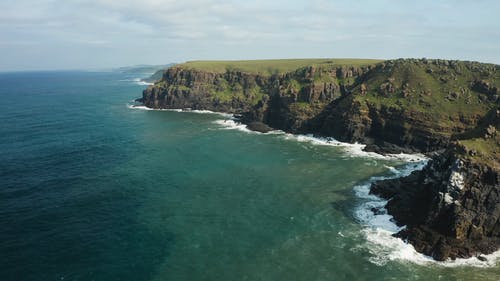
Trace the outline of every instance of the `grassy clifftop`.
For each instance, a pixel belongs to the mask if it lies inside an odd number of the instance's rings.
[[[389,108],[393,111],[403,111],[424,117],[419,120],[430,124],[428,127],[436,130],[439,135],[446,127],[449,134],[453,134],[461,131],[463,127],[474,123],[499,102],[500,66],[492,64],[458,61],[402,59],[393,61],[387,61],[379,64],[361,81],[354,87],[353,92],[356,100],[379,108],[383,107]]]
[[[181,67],[187,69],[194,69],[217,73],[222,73],[231,70],[264,75],[281,74],[293,71],[302,67],[315,66],[333,67],[336,66],[356,66],[358,67],[375,64],[383,61],[382,60],[370,59],[278,59],[274,60],[246,60],[224,61],[188,61],[188,62],[176,65],[176,67]]]
[[[357,92],[363,94],[360,98],[374,103],[391,105],[397,107],[420,111],[434,111],[439,114],[452,111],[480,111],[483,115],[485,109],[490,108],[491,103],[495,102],[499,93],[495,86],[500,84],[500,69],[497,65],[472,62],[433,60],[402,59],[393,61],[388,61],[378,65],[357,87]]]

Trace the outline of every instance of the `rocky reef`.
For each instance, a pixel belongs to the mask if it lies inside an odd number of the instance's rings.
[[[273,128],[295,133],[307,133],[333,137],[344,142],[361,142],[367,144],[366,149],[383,153],[418,152],[433,155],[427,167],[404,178],[377,182],[372,187],[372,192],[389,200],[387,210],[400,225],[407,225],[406,229],[396,234],[414,245],[417,250],[440,260],[451,258],[476,256],[482,253],[491,253],[500,247],[500,197],[498,148],[500,144],[498,133],[500,66],[473,62],[419,59],[400,59],[387,61],[345,60],[316,60],[308,65],[303,61],[294,69],[293,61],[279,62],[284,68],[269,68],[269,64],[262,62],[267,68],[250,69],[233,64],[229,66],[223,62],[198,64],[188,63],[174,66],[164,71],[162,79],[146,89],[139,101],[152,108],[189,108],[234,113],[251,129],[265,132]],[[260,64],[252,61],[252,66]]]

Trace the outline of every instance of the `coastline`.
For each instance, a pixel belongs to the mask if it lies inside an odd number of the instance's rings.
[[[419,59],[398,59],[369,64],[360,65],[352,61],[343,65],[326,63],[302,67],[273,74],[227,68],[226,62],[214,62],[220,69],[214,72],[212,68],[180,64],[166,70],[162,79],[143,91],[142,97],[135,100],[150,108],[187,108],[232,113],[241,124],[232,124],[240,129],[259,131],[263,133],[276,129],[297,135],[304,140],[314,136],[316,142],[344,147],[367,156],[422,153],[431,158],[428,168],[397,179],[379,181],[372,184],[371,191],[390,201],[386,207],[397,223],[409,226],[395,235],[409,242],[420,252],[439,260],[473,257],[494,252],[500,248],[500,173],[498,161],[500,154],[500,115],[498,87],[500,76],[497,72],[500,66],[475,62]]]
[[[467,266],[480,267],[494,267],[500,258],[500,249],[488,255],[480,255],[484,260],[480,260],[476,255],[466,258],[448,259],[444,261],[436,260],[432,257],[416,251],[412,244],[406,242],[394,235],[407,226],[397,226],[386,208],[388,200],[370,193],[371,185],[376,182],[383,180],[402,178],[409,175],[413,172],[422,170],[428,163],[430,158],[420,153],[410,154],[382,154],[371,151],[365,151],[366,144],[340,142],[332,138],[316,137],[312,135],[304,135],[288,133],[281,130],[274,130],[266,132],[255,131],[248,128],[248,125],[239,121],[234,114],[207,110],[175,109],[155,109],[140,105],[126,105],[131,109],[159,111],[170,111],[175,112],[219,115],[226,119],[212,121],[223,129],[232,130],[238,130],[246,133],[268,135],[278,135],[290,140],[311,143],[317,145],[340,147],[349,157],[361,157],[388,160],[401,161],[407,163],[399,168],[388,167],[392,175],[387,176],[374,176],[365,183],[354,186],[353,190],[357,197],[364,202],[358,206],[354,212],[355,217],[363,226],[363,235],[365,236],[368,250],[374,255],[369,261],[381,266],[390,260],[397,260],[405,262],[410,262],[421,265],[433,265],[447,267]]]

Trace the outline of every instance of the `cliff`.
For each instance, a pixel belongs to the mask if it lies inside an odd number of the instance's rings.
[[[371,192],[389,200],[386,207],[389,213],[394,216],[399,225],[406,225],[405,229],[395,235],[414,244],[417,251],[422,252],[439,260],[461,258],[491,253],[497,250],[500,243],[500,190],[499,186],[500,178],[500,136],[497,132],[500,125],[500,109],[493,109],[474,133],[480,133],[480,136],[461,141],[454,142],[444,153],[434,155],[433,159],[423,170],[414,172],[410,176],[402,178],[377,182],[372,185]]]
[[[170,68],[164,72],[163,78],[153,86],[145,90],[141,101],[147,106],[153,108],[180,108],[203,109],[241,114],[245,123],[258,122],[266,123],[273,128],[296,132],[303,130],[302,126],[305,121],[317,115],[330,103],[345,94],[355,81],[370,70],[373,66],[367,63],[355,61],[354,65],[339,65],[325,61],[326,62],[303,67],[287,72],[281,72],[277,69],[263,72],[256,71],[248,72],[236,68],[218,69],[202,69],[181,65]]]
[[[330,136],[342,141],[366,143],[369,150],[386,153],[439,151],[424,170],[414,173],[408,177],[374,184],[372,191],[390,200],[387,208],[399,224],[409,225],[406,230],[397,234],[414,245],[417,250],[439,259],[474,256],[478,253],[490,253],[498,248],[500,223],[498,207],[500,188],[498,182],[498,148],[500,143],[496,134],[498,127],[497,111],[499,104],[500,66],[473,62],[418,59],[400,59],[388,61],[358,60],[297,60],[226,62],[192,62],[172,67],[165,71],[162,79],[144,91],[140,101],[150,108],[180,108],[203,109],[234,113],[253,129],[265,131],[272,128],[294,133],[310,133],[323,136]],[[458,178],[461,188],[456,187]]]

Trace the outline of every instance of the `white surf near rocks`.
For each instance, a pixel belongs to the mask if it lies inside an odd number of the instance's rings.
[[[333,138],[324,138],[311,135],[296,135],[277,130],[264,133],[249,130],[245,124],[237,121],[233,114],[222,113],[205,110],[177,109],[153,109],[138,105],[127,105],[133,109],[168,111],[207,114],[217,114],[225,118],[213,121],[222,130],[236,130],[252,134],[271,135],[277,135],[291,141],[306,142],[316,145],[339,147],[350,157],[360,157],[385,160],[401,161],[407,163],[399,168],[385,166],[392,175],[371,177],[368,181],[353,188],[355,195],[363,201],[355,210],[354,214],[363,226],[362,234],[366,237],[366,247],[371,254],[370,262],[382,266],[392,261],[409,262],[424,265],[431,265],[447,267],[465,266],[482,267],[494,267],[500,257],[500,251],[487,255],[482,255],[488,260],[482,261],[476,258],[450,260],[443,262],[436,261],[430,257],[417,252],[412,245],[392,235],[403,229],[404,227],[398,227],[385,208],[388,201],[369,193],[371,184],[376,181],[407,176],[414,171],[423,169],[429,159],[421,154],[390,154],[384,155],[373,152],[364,151],[365,145],[357,143],[352,144],[338,141]],[[460,178],[454,177],[454,183],[460,182]]]

